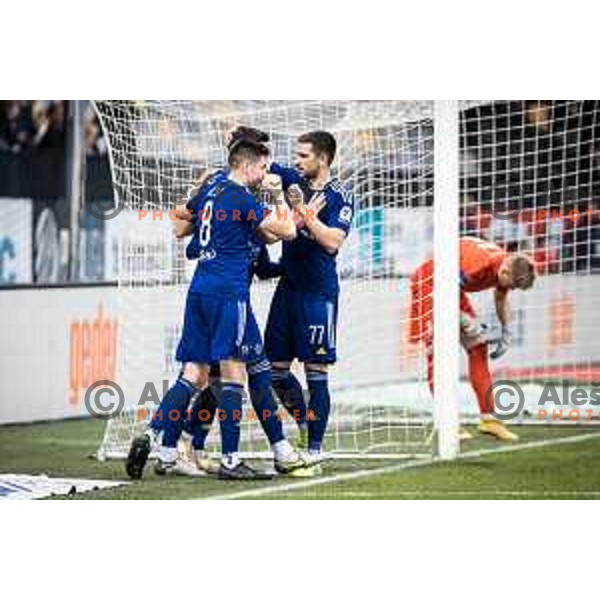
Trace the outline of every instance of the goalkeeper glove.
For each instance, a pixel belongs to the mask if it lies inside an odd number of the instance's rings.
[[[511,339],[508,327],[503,327],[501,337],[490,343],[495,343],[495,347],[490,354],[490,359],[495,360],[504,355],[508,350],[511,344]]]

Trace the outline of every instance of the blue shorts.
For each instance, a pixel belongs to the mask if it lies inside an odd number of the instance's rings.
[[[280,281],[272,299],[265,335],[265,350],[270,362],[291,362],[295,358],[304,363],[331,364],[337,361],[336,346],[336,338],[338,303],[337,297],[327,297],[291,289],[286,283]]]
[[[182,335],[177,349],[176,360],[183,363],[189,362],[206,364],[217,363],[222,360],[235,359],[247,362],[254,362],[259,359],[264,350],[259,328],[248,301],[242,300],[232,296],[189,292],[187,297]]]

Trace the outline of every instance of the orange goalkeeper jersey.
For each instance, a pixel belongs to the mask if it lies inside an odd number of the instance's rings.
[[[498,287],[498,272],[501,264],[507,255],[506,251],[493,243],[473,237],[465,237],[460,239],[460,277],[462,290],[469,292],[476,292]]]
[[[498,287],[498,273],[501,263],[507,255],[506,251],[495,244],[475,237],[461,237],[460,242],[460,282],[462,290],[468,292],[476,292]],[[430,259],[417,268],[411,276],[411,282],[422,287],[433,288],[434,260]]]
[[[460,242],[460,284],[461,290],[460,307],[461,311],[473,314],[473,310],[465,292],[477,292],[498,287],[498,273],[501,263],[507,255],[506,251],[495,244],[475,237],[461,237]],[[409,340],[414,341],[424,339],[425,333],[430,330],[433,310],[433,285],[434,261],[430,259],[422,264],[411,276],[411,294],[410,327]]]

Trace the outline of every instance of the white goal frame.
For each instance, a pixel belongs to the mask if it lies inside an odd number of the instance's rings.
[[[435,397],[432,401],[434,430],[429,435],[431,451],[442,459],[453,459],[459,451],[458,429],[459,409],[457,400],[458,380],[458,295],[458,245],[459,133],[459,106],[457,101],[435,101],[433,105],[434,139],[434,172],[433,176],[434,194],[433,214],[436,281],[434,301],[435,379]],[[335,452],[336,458],[404,459],[422,455],[414,452],[384,452],[385,448],[372,447],[368,453],[356,452]],[[114,178],[119,168],[111,141],[110,129],[101,111],[97,110],[101,122],[107,134],[108,153]],[[110,423],[105,432],[105,437],[98,452],[98,459],[123,458],[123,452],[106,451],[110,444]],[[255,457],[269,457],[269,452],[258,450],[249,454]],[[116,190],[122,189],[124,182],[120,177]],[[125,296],[119,294],[120,301]],[[118,203],[124,198],[117,198]]]

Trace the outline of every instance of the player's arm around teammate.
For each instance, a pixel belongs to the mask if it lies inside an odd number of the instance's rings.
[[[217,169],[206,169],[195,182],[193,186],[190,190],[187,197],[184,201],[177,203],[173,212],[172,221],[173,233],[177,239],[182,239],[193,234],[195,225],[193,210],[193,201],[209,178],[217,172]]]
[[[284,240],[288,241],[294,239],[297,234],[297,229],[292,215],[287,205],[275,210],[270,210],[268,215],[259,225],[257,229],[258,235],[267,243],[273,243],[280,240]]]

